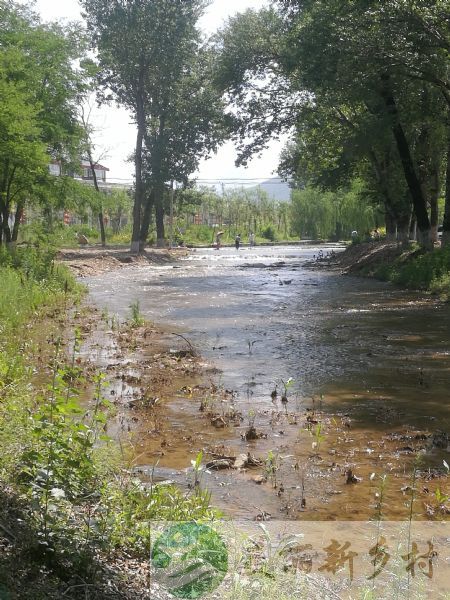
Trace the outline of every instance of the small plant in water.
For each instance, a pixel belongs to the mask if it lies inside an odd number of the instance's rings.
[[[319,450],[320,448],[321,443],[324,441],[325,437],[322,433],[323,427],[321,423],[318,423],[315,428],[313,434],[315,440],[312,444],[313,449]]]
[[[138,300],[137,300],[131,304],[129,308],[131,309],[131,314],[130,325],[133,327],[137,327],[135,328],[142,326],[145,322],[145,321],[140,311],[140,304]]]
[[[275,388],[271,391],[271,397],[272,401],[276,401],[278,394],[278,389],[277,391],[278,386],[279,385],[275,384]]]
[[[191,460],[191,463],[193,471],[193,488],[196,489],[200,485],[202,472],[205,470],[202,464],[203,454],[201,450],[196,456],[195,460]]]
[[[279,469],[279,459],[278,454],[274,453],[273,451],[269,451],[265,463],[265,469],[267,477],[270,479],[273,487],[275,490],[277,487],[277,473]]]
[[[292,387],[295,382],[295,380],[291,377],[286,381],[285,382],[282,378],[281,381],[283,388],[283,393],[281,398],[281,402],[285,405],[287,404],[288,400],[288,390]]]
[[[306,498],[305,494],[306,482],[306,475],[307,475],[305,466],[301,467],[297,461],[294,466],[294,470],[299,473],[300,485],[299,487],[301,491],[301,501],[300,506],[302,510],[306,509]]]

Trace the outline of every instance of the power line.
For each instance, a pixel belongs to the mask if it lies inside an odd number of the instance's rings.
[[[220,181],[218,182],[227,181],[257,181],[261,180],[274,181],[283,181],[283,179],[281,178],[267,177],[260,177],[248,178],[240,177],[237,177],[233,178],[207,178],[203,179],[197,178],[196,181]]]
[[[281,183],[288,183],[284,179],[280,178],[274,178],[261,177],[257,178],[221,178],[199,179],[194,179],[195,182],[200,183],[223,183],[227,184],[232,183],[236,183],[236,184],[248,182],[260,182],[266,185],[278,185]],[[108,181],[110,182],[119,181],[128,183],[132,183],[134,179],[124,178],[109,178]]]

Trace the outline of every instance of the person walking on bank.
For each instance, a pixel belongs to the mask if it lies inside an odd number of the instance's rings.
[[[253,232],[250,232],[249,237],[249,243],[250,247],[256,246],[255,245],[255,236]]]
[[[235,238],[235,246],[236,250],[239,250],[241,238],[239,233]]]

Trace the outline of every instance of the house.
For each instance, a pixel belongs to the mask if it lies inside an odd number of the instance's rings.
[[[95,169],[92,169],[89,161],[82,159],[80,173],[71,173],[74,179],[90,182],[94,182],[94,176],[93,172],[94,170],[99,184],[106,183],[106,173],[110,170],[106,167],[97,163],[93,165]],[[60,162],[54,160],[49,163],[49,172],[51,175],[58,176],[62,175],[62,166]]]
[[[67,174],[84,185],[94,186],[94,171],[96,176],[98,187],[102,193],[109,195],[115,190],[121,190],[130,191],[130,184],[107,182],[107,173],[111,169],[98,163],[91,166],[90,160],[82,159],[80,163],[80,168],[78,172],[71,172]],[[73,224],[80,224],[85,222],[85,217],[81,217],[66,209],[60,212],[60,218],[66,225]],[[52,159],[48,166],[50,174],[57,177],[64,174],[63,168],[61,162]],[[119,222],[118,226],[122,226],[126,224],[128,220],[128,215],[124,214],[119,216]],[[88,216],[88,222],[91,226],[96,222],[97,216],[92,214]],[[106,223],[113,220],[106,211],[104,217]]]
[[[82,170],[82,174],[81,178],[85,181],[94,181],[94,171],[97,178],[98,183],[106,183],[106,173],[109,169],[97,163],[93,164],[94,169],[91,168],[90,162],[86,160],[82,160],[81,163]]]

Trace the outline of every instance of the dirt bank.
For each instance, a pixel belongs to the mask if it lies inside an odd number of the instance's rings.
[[[57,257],[60,262],[69,266],[77,277],[84,277],[98,274],[117,269],[132,264],[151,264],[158,265],[170,263],[177,259],[178,257],[186,255],[187,250],[183,249],[174,249],[170,250],[162,249],[147,249],[139,255],[131,254],[128,248],[122,246],[118,247],[109,247],[103,248],[99,246],[74,249],[64,249],[60,250]]]
[[[349,245],[344,252],[330,256],[319,256],[310,266],[317,268],[331,268],[346,274],[359,274],[370,275],[381,266],[386,264],[390,264],[401,255],[405,255],[405,261],[415,253],[413,252],[406,252],[402,246],[394,242],[376,241],[378,242],[371,242]]]

